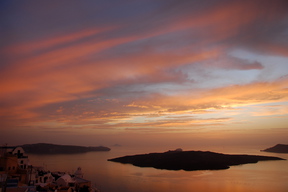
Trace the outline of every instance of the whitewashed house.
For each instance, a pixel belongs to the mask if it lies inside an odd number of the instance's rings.
[[[76,176],[74,177],[83,178],[83,173],[81,167],[78,167],[74,174]]]
[[[69,174],[65,173],[65,174],[56,180],[56,182],[57,186],[62,187],[70,187],[68,186],[73,187],[75,184],[75,182]]]

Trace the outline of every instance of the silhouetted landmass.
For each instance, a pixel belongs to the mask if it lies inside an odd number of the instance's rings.
[[[39,154],[66,154],[83,153],[93,151],[110,151],[110,148],[101,146],[95,147],[74,146],[72,145],[60,145],[44,143],[38,143],[36,144],[26,144],[21,146],[25,151],[26,153]]]
[[[263,156],[249,155],[232,155],[217,153],[206,151],[169,151],[162,153],[155,153],[143,154],[128,156],[120,157],[112,159],[108,159],[108,161],[118,162],[126,164],[133,164],[134,166],[145,167],[151,167],[159,169],[176,170],[184,170],[188,171],[197,170],[214,170],[227,169],[231,166],[236,165],[251,163],[257,163],[258,161],[273,160],[284,160],[284,159],[276,157]]]
[[[270,148],[264,149],[266,150],[261,150],[267,152],[282,153],[288,153],[288,145],[282,144],[278,144]]]

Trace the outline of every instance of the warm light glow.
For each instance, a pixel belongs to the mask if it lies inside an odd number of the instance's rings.
[[[40,142],[73,143],[76,137],[79,144],[87,145],[87,138],[98,137],[96,144],[125,143],[133,145],[139,141],[144,142],[149,135],[149,143],[158,143],[159,139],[168,145],[171,138],[180,143],[201,137],[212,143],[222,140],[229,142],[241,141],[243,134],[252,133],[251,141],[266,142],[271,135],[280,142],[288,132],[288,72],[287,23],[288,15],[285,1],[242,1],[199,3],[192,1],[176,2],[144,2],[119,4],[115,7],[109,4],[82,4],[84,11],[72,12],[68,8],[54,2],[37,2],[32,9],[28,1],[20,4],[4,3],[1,23],[0,70],[0,138],[2,142],[15,144]],[[80,3],[70,2],[70,6],[78,9]],[[57,7],[51,16],[51,7]],[[261,129],[261,135],[256,136]]]

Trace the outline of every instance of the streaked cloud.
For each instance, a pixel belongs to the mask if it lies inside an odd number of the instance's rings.
[[[287,87],[287,78],[288,24],[287,2],[283,0],[267,1],[228,1],[224,0],[199,2],[193,1],[170,1],[70,2],[68,8],[64,2],[37,2],[27,1],[16,4],[9,2],[1,2],[0,21],[1,29],[0,62],[0,121],[3,129],[15,129],[21,132],[26,129],[37,130],[38,135],[41,131],[53,129],[50,133],[70,130],[107,134],[146,132],[153,133],[190,132],[198,128],[210,130],[214,127],[237,127],[247,120],[257,127],[262,123],[255,117],[264,116],[268,119],[276,115],[283,119],[287,111],[288,94]],[[283,104],[275,106],[275,102]]]

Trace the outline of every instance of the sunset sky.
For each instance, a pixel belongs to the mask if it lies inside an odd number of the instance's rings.
[[[116,143],[123,145],[167,145],[171,146],[211,144],[275,144],[288,142],[288,0],[282,0],[135,0],[106,0],[85,1],[51,0],[47,1],[27,0],[23,1],[2,0],[0,6],[0,143],[9,145],[44,142],[62,144],[95,145],[111,146]]]

